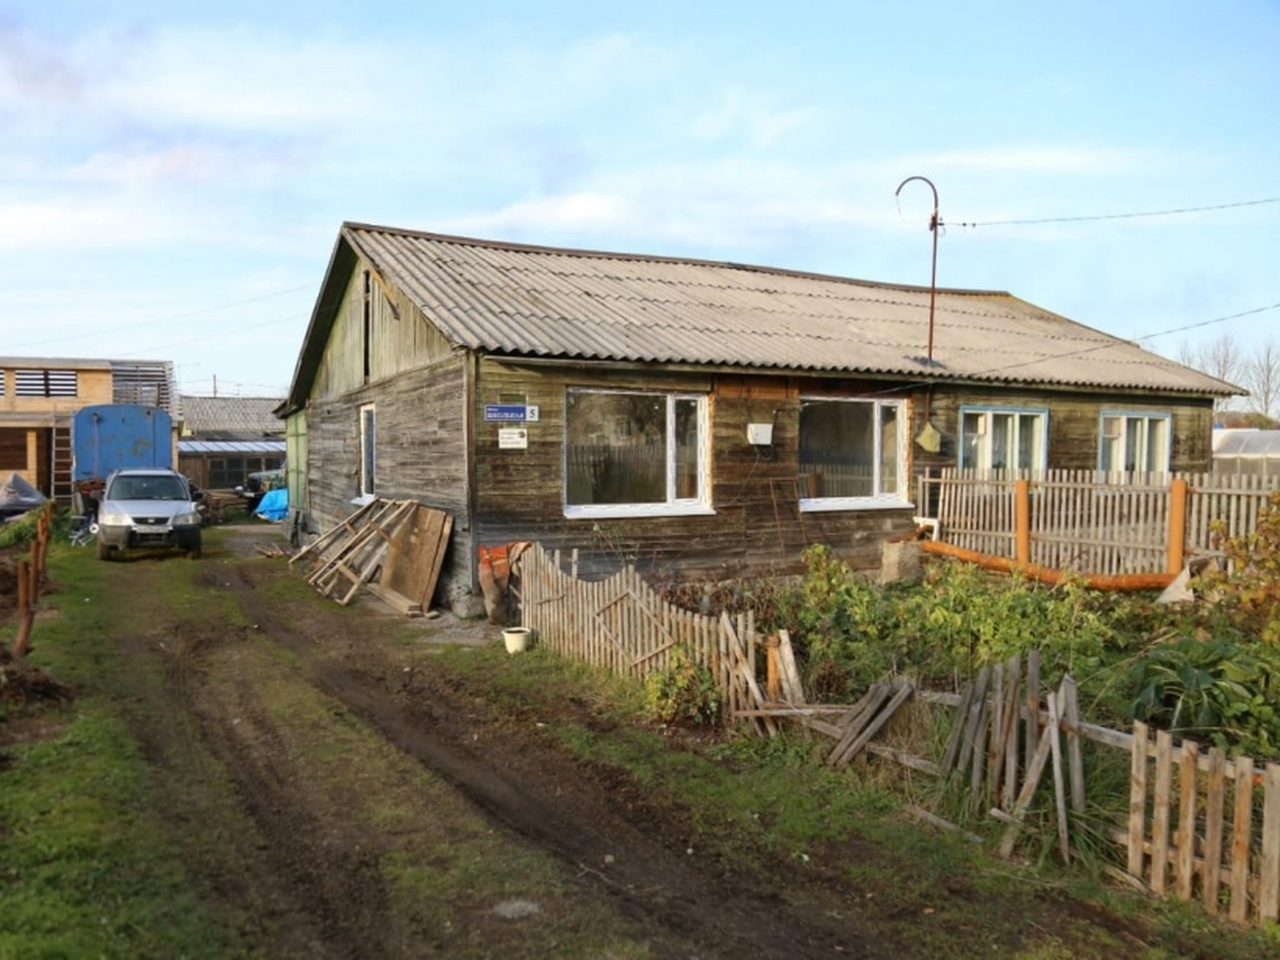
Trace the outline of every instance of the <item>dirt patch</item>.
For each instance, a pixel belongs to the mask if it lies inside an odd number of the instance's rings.
[[[173,567],[162,564],[103,565],[104,575],[129,591],[131,620],[106,639],[122,656],[118,688],[112,691],[155,774],[156,791],[177,836],[189,836],[191,867],[246,941],[267,957],[572,956],[558,940],[563,932],[606,921],[621,924],[635,957],[866,957],[1016,955],[1045,942],[1074,945],[1083,925],[1115,932],[1114,958],[1143,954],[1142,930],[1096,907],[1047,895],[991,899],[990,914],[1025,913],[988,931],[973,903],[993,896],[967,877],[930,871],[903,855],[854,837],[816,847],[810,864],[761,850],[751,864],[700,845],[697,812],[659,795],[620,768],[582,761],[551,734],[576,727],[604,733],[611,723],[573,695],[534,705],[495,698],[493,691],[423,654],[441,643],[497,643],[496,626],[444,616],[433,622],[393,619],[362,598],[359,608],[299,601],[296,584],[279,584],[288,561],[261,556],[258,542],[281,542],[277,529],[247,525],[228,533],[196,567],[170,559],[196,575],[166,602],[158,586]],[[524,878],[500,897],[473,895],[452,860],[492,856],[494,850],[527,849],[556,866],[546,890]],[[434,870],[451,880],[429,894],[449,908],[436,917],[429,902],[403,903],[385,868],[399,856],[430,879]],[[361,759],[374,752],[384,755],[374,780]],[[1081,954],[1096,955],[1097,940],[1081,940]],[[937,929],[937,940],[921,940],[922,927]]]

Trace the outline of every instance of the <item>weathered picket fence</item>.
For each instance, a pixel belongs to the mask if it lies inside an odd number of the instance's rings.
[[[661,598],[629,565],[606,579],[590,581],[578,579],[578,550],[571,550],[566,558],[559,550],[549,553],[537,543],[520,558],[519,578],[521,625],[531,629],[543,647],[623,676],[641,680],[650,673],[667,669],[676,650],[709,669],[716,678],[726,716],[763,702],[755,674],[757,637],[752,614],[707,616],[678,608]]]
[[[1260,926],[1280,919],[1280,763],[1259,765],[1247,756],[1229,760],[1218,747],[1202,752],[1199,743],[1185,739],[1178,745],[1167,731],[1157,731],[1153,742],[1146,724],[1136,723],[1131,750],[1131,788],[1129,822],[1123,838],[1128,854],[1128,872],[1136,878],[1146,878],[1153,893],[1171,892],[1184,902],[1199,898],[1207,912],[1215,914],[1224,908],[1232,921]]]
[[[919,501],[932,506],[944,541],[955,546],[992,556],[1014,558],[1050,569],[1066,569],[1105,575],[1166,571],[1171,561],[1180,564],[1183,557],[1217,555],[1221,550],[1212,537],[1213,521],[1220,521],[1228,538],[1252,532],[1272,491],[1280,488],[1280,477],[1208,474],[1107,473],[1094,471],[988,471],[947,468],[938,476],[928,474],[920,480]],[[1019,481],[1027,492],[1027,501],[1019,506]]]
[[[961,786],[970,796],[969,809],[1005,824],[997,849],[1004,857],[1014,853],[1023,825],[1042,793],[1048,794],[1062,859],[1073,859],[1074,832],[1086,810],[1110,820],[1109,837],[1117,844],[1131,882],[1185,900],[1200,899],[1208,911],[1260,927],[1280,918],[1280,763],[1259,764],[1244,756],[1229,761],[1219,748],[1204,751],[1189,739],[1177,744],[1166,731],[1151,735],[1141,722],[1132,734],[1089,723],[1080,717],[1074,680],[1067,675],[1054,690],[1042,684],[1039,651],[981,668],[957,693],[919,689],[902,677],[884,678],[853,705],[807,703],[786,634],[758,637],[751,615],[713,617],[680,609],[662,599],[630,566],[603,580],[579,580],[576,550],[565,556],[536,545],[521,557],[519,582],[522,622],[545,648],[637,680],[669,666],[676,651],[707,667],[718,682],[726,718],[749,722],[759,733],[776,734],[784,722],[797,722],[834,740],[827,762],[840,767],[866,753]],[[949,711],[950,730],[937,756],[921,756],[895,732],[894,716],[912,701]],[[1107,810],[1114,796],[1089,797],[1086,773],[1098,748],[1129,753],[1131,776],[1128,808]],[[908,804],[907,811],[937,827],[964,830],[930,812]],[[766,666],[764,684],[756,680],[757,655]]]
[[[1200,900],[1209,913],[1261,927],[1280,918],[1280,763],[1260,764],[1247,756],[1229,760],[1219,747],[1204,751],[1192,740],[1175,741],[1167,731],[1158,731],[1153,740],[1146,724],[1135,723],[1132,735],[1086,722],[1080,718],[1074,681],[1067,675],[1055,691],[1042,689],[1038,651],[1031,650],[1026,657],[982,668],[958,693],[916,690],[904,678],[885,678],[853,706],[771,704],[748,715],[793,719],[835,740],[827,761],[841,766],[865,753],[961,786],[971,794],[970,810],[1006,824],[997,849],[1002,856],[1012,856],[1025,820],[1041,792],[1047,793],[1062,860],[1070,862],[1082,813],[1110,821],[1107,834],[1117,845],[1131,882],[1185,901]],[[893,716],[913,701],[951,710],[950,730],[939,756],[920,756],[894,735]],[[1085,745],[1129,754],[1130,786],[1127,809],[1119,808],[1113,795],[1090,796],[1086,771],[1095,755]],[[908,804],[907,811],[935,826],[963,832],[963,827]]]

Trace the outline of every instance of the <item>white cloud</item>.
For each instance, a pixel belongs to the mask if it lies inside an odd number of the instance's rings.
[[[63,51],[26,31],[0,24],[0,103],[12,107],[24,100],[40,102],[57,102],[75,99],[84,88],[84,81],[74,64],[68,60]]]

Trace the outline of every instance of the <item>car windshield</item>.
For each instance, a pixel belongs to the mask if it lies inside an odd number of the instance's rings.
[[[114,500],[186,500],[189,496],[181,480],[175,477],[157,476],[123,476],[115,479],[107,493],[107,499]]]

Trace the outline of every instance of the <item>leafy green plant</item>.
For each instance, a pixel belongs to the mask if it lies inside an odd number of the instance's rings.
[[[645,679],[646,707],[649,714],[661,723],[672,725],[714,724],[718,718],[720,710],[720,695],[716,679],[707,667],[692,660],[682,648],[676,647],[673,652],[669,665],[664,669],[653,672]]]
[[[1280,654],[1274,647],[1223,640],[1205,642],[1184,638],[1154,647],[1134,664],[1128,681],[1136,692],[1131,711],[1133,718],[1143,720],[1179,734],[1209,739],[1222,747],[1258,755],[1274,755],[1280,744]]]
[[[1213,532],[1224,550],[1227,562],[1227,571],[1210,569],[1203,578],[1207,588],[1230,621],[1247,635],[1271,644],[1280,644],[1280,491],[1273,491],[1266,506],[1260,509],[1257,524],[1251,533],[1231,538],[1224,538],[1224,526],[1221,521],[1214,521]]]

